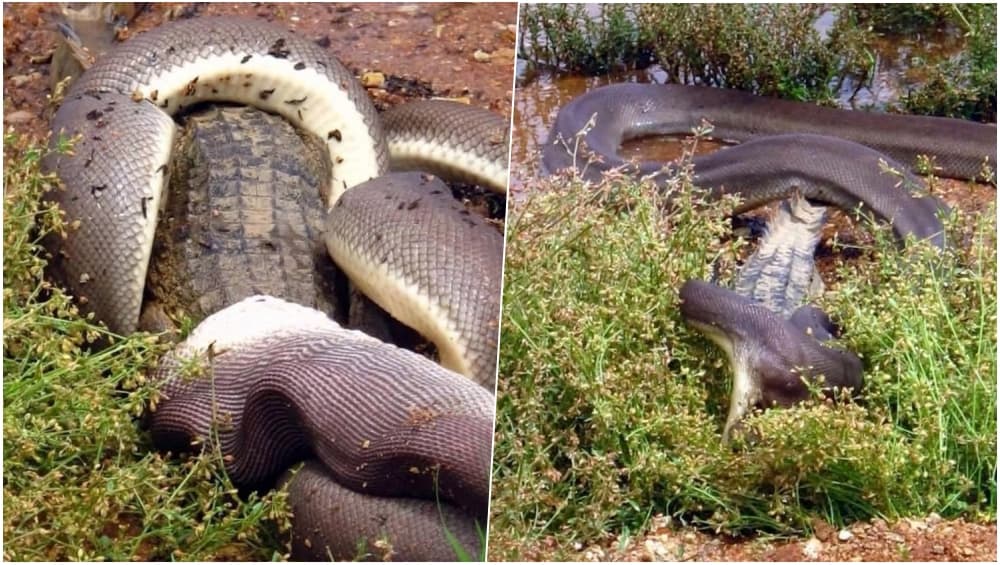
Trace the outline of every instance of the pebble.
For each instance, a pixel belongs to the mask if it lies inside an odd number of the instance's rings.
[[[28,82],[36,79],[41,77],[40,73],[35,72],[28,74],[17,75],[10,77],[9,81],[11,86],[16,87],[20,87]]]
[[[384,74],[380,72],[367,72],[362,75],[361,80],[362,84],[367,88],[380,88],[384,86],[386,79]]]
[[[888,540],[896,543],[900,543],[905,542],[906,538],[902,535],[898,533],[894,532],[888,532],[885,536]]]
[[[821,541],[815,537],[811,537],[803,546],[802,551],[805,558],[815,560],[819,558],[823,545]]]
[[[4,115],[4,121],[9,124],[22,124],[30,121],[35,118],[35,114],[25,110],[18,110]]]
[[[644,547],[649,558],[656,561],[662,560],[667,554],[666,548],[664,544],[658,540],[648,539],[644,543]]]
[[[601,547],[597,546],[593,546],[584,551],[584,561],[593,562],[598,562],[606,560],[606,553]]]
[[[848,541],[854,537],[853,533],[850,530],[844,529],[838,532],[838,540],[844,542]]]
[[[473,57],[477,62],[487,62],[491,60],[492,56],[488,53],[487,53],[480,49],[478,49],[474,52]]]

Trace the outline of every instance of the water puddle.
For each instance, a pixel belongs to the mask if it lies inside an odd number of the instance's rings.
[[[550,127],[560,107],[579,95],[596,87],[622,82],[665,83],[668,77],[660,67],[654,65],[646,69],[589,77],[534,70],[524,61],[519,60],[517,66],[517,89],[514,104],[514,128],[512,134],[511,173],[511,192],[515,195],[525,189],[525,182],[540,174],[539,161],[540,148],[547,138]],[[843,108],[884,110],[924,80],[924,62],[956,57],[965,45],[959,30],[944,30],[926,36],[883,37],[869,45],[876,62],[874,77],[869,85],[860,85],[848,79],[840,86],[838,100]],[[620,155],[645,160],[674,160],[680,155],[681,145],[677,139],[657,137],[628,141],[621,150]],[[723,144],[704,140],[699,145],[699,153],[716,149]],[[816,24],[822,34],[822,27],[832,25],[821,18]]]

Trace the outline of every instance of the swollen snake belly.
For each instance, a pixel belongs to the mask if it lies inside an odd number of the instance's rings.
[[[52,121],[53,146],[73,137],[73,153],[52,152],[44,164],[59,175],[64,187],[52,195],[72,227],[66,237],[52,241],[53,271],[83,306],[116,333],[127,334],[135,330],[176,127],[171,116],[205,100],[249,104],[280,115],[323,142],[332,166],[327,207],[350,210],[344,194],[396,179],[384,176],[391,158],[382,120],[354,76],[321,48],[283,28],[259,21],[225,17],[196,19],[164,25],[125,43],[99,60],[73,86]],[[492,419],[502,235],[480,222],[475,229],[489,231],[493,245],[474,249],[491,255],[472,259],[496,266],[484,275],[497,274],[490,291],[460,283],[482,284],[482,276],[436,286],[422,272],[438,268],[439,255],[423,255],[423,262],[399,263],[382,275],[397,278],[424,302],[447,305],[433,312],[460,311],[479,318],[445,321],[443,325],[482,334],[448,333],[457,343],[436,344],[441,351],[451,351],[468,380],[444,369],[419,369],[419,357],[386,345],[373,349],[372,340],[335,340],[325,334],[345,331],[336,327],[313,334],[280,333],[232,347],[223,355],[212,345],[211,393],[205,397],[187,387],[207,384],[183,380],[164,365],[164,398],[154,415],[153,435],[163,444],[175,447],[209,435],[219,413],[198,412],[207,406],[222,407],[240,421],[233,442],[221,441],[235,483],[255,488],[269,483],[294,460],[317,456],[336,477],[367,495],[438,497],[484,525]],[[507,128],[503,120],[480,112],[473,128],[470,108],[435,102],[433,122],[471,123],[460,135],[440,131],[420,142],[420,123],[406,116],[393,129],[411,148],[405,159],[450,159],[468,154],[489,162]],[[205,322],[200,339],[221,344],[243,325],[255,325],[256,308],[239,308],[223,316],[225,324]],[[502,160],[481,176],[460,173],[502,191],[506,186],[506,145]],[[365,429],[379,465],[372,465],[344,445]],[[306,323],[305,313],[278,309],[264,314]],[[347,386],[378,393],[365,399],[342,396]],[[274,363],[282,354],[296,355],[308,351],[279,371]],[[344,411],[341,399],[363,402],[368,411]],[[368,249],[350,248],[363,261],[383,260]],[[453,265],[466,261],[460,250],[448,250]],[[446,231],[426,234],[446,242],[457,238]],[[338,351],[336,361],[321,356],[324,348]],[[391,459],[416,445],[418,452]],[[451,412],[456,401],[463,407],[458,416]],[[349,369],[345,359],[356,360],[359,368]],[[453,225],[468,230],[463,218]],[[340,411],[340,420],[324,419]],[[377,389],[379,378],[390,388]],[[484,304],[463,307],[474,299]],[[340,386],[325,386],[330,378]]]
[[[693,159],[694,184],[710,198],[735,193],[742,198],[738,213],[771,201],[796,195],[888,222],[901,240],[912,236],[943,248],[946,243],[939,214],[947,209],[938,199],[925,193],[922,181],[911,172],[921,154],[933,157],[937,175],[974,180],[996,167],[996,127],[961,120],[846,111],[762,97],[723,89],[675,85],[622,84],[593,89],[561,107],[542,151],[543,164],[548,173],[571,168],[587,180],[597,180],[608,170],[617,169],[657,181],[674,174],[669,162],[629,162],[617,154],[622,141],[649,135],[688,134],[705,122],[712,124],[711,136],[742,143]],[[727,351],[737,377],[724,436],[753,403],[786,405],[803,397],[806,391],[799,377],[823,376],[827,386],[858,390],[861,385],[861,364],[855,355],[823,345],[812,330],[825,330],[814,309],[796,310],[788,319],[749,298],[708,283],[690,281],[679,290],[682,316]],[[751,268],[768,268],[763,260]]]
[[[402,525],[436,533],[425,542],[440,552],[448,549],[443,529],[465,531],[485,523],[488,500],[494,399],[490,392],[417,354],[381,342],[362,333],[344,329],[317,311],[270,297],[250,297],[207,318],[158,368],[156,378],[162,382],[164,399],[150,416],[154,444],[165,450],[187,450],[195,439],[218,446],[233,483],[246,488],[268,488],[288,466],[308,458],[321,462],[327,481],[320,481],[309,472],[312,489],[292,484],[292,506],[311,508],[301,514],[316,517],[331,509],[316,505],[325,497],[338,497],[342,487],[366,496],[354,497],[359,513],[387,507],[385,497],[419,498],[442,506],[455,523],[443,523],[441,516]],[[314,537],[335,539],[339,545],[359,542],[355,530],[325,530],[325,521],[294,520],[295,555],[324,551]],[[412,506],[401,499],[401,508]]]

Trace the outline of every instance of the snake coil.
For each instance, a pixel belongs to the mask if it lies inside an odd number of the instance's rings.
[[[250,298],[210,316],[159,369],[163,397],[151,417],[154,442],[164,449],[188,449],[217,435],[233,483],[246,488],[266,488],[295,461],[316,458],[288,483],[295,512],[293,554],[306,558],[354,557],[335,553],[398,531],[358,524],[355,532],[339,530],[344,515],[314,505],[335,500],[355,503],[357,515],[382,516],[392,512],[390,523],[404,529],[394,557],[408,559],[455,557],[444,533],[451,530],[469,551],[478,551],[474,522],[485,523],[491,446],[502,236],[491,226],[459,217],[445,221],[440,214],[458,215],[452,206],[415,206],[394,221],[439,225],[420,262],[397,262],[381,274],[424,302],[448,306],[431,311],[446,317],[434,322],[453,329],[438,346],[463,377],[413,354],[348,331],[315,312],[267,297]],[[165,199],[165,178],[177,129],[171,117],[204,101],[236,102],[275,113],[323,141],[332,167],[327,204],[350,221],[364,197],[387,185],[415,183],[410,202],[435,202],[440,185],[416,180],[420,175],[388,176],[391,140],[406,165],[456,173],[503,191],[506,185],[506,126],[502,118],[457,104],[435,103],[393,112],[390,134],[355,76],[317,44],[275,24],[234,17],[206,17],[166,24],[129,40],[96,61],[73,86],[52,120],[52,146],[67,138],[75,140],[72,153],[49,152],[44,167],[57,173],[65,186],[51,195],[72,227],[66,237],[51,240],[52,270],[78,300],[117,334],[135,331],[157,222]],[[365,269],[382,258],[370,244],[383,237],[370,228],[369,237],[338,245],[330,235],[326,243],[348,249]],[[475,264],[476,275],[444,284],[428,278],[446,252],[452,265]],[[208,373],[193,379],[182,370],[191,358],[207,361]],[[471,237],[483,244],[445,252],[447,244]],[[413,296],[388,300],[408,308]],[[423,544],[413,543],[416,532],[423,532]],[[446,318],[456,311],[466,318]]]
[[[571,168],[588,180],[597,180],[607,171],[617,168],[658,181],[672,172],[672,165],[660,162],[628,162],[617,154],[621,142],[641,136],[687,134],[706,121],[713,126],[711,136],[742,143],[693,159],[694,184],[712,198],[735,193],[742,199],[736,214],[772,201],[796,195],[889,222],[900,239],[913,236],[943,248],[946,242],[939,214],[948,208],[925,190],[923,182],[909,171],[920,155],[935,155],[938,175],[975,180],[985,168],[996,168],[996,127],[953,119],[846,111],[760,97],[733,90],[675,85],[620,84],[593,89],[561,107],[542,152],[544,168],[550,172]],[[826,385],[857,391],[861,388],[861,362],[854,354],[820,343],[829,336],[825,314],[808,306],[796,310],[797,304],[782,304],[780,314],[744,296],[709,283],[689,281],[679,290],[682,316],[727,352],[736,378],[723,437],[753,405],[790,404],[807,394],[801,377],[824,376]],[[810,248],[808,260],[798,267],[798,279],[807,279],[812,266]],[[773,268],[761,257],[751,267],[758,270]],[[767,298],[782,295],[764,287],[759,289]]]

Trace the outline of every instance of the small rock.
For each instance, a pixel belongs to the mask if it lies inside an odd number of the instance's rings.
[[[942,545],[934,544],[931,549],[932,553],[936,554],[940,554],[944,553],[944,548]]]
[[[854,537],[854,535],[849,529],[843,529],[838,532],[838,537],[837,535],[839,541],[844,542],[848,541]]]
[[[432,97],[431,100],[443,100],[452,102],[457,103],[467,104],[471,104],[471,99],[467,96],[462,96],[458,97]]]
[[[927,525],[923,521],[905,518],[895,525],[896,529],[905,535],[915,531],[923,531],[927,529]]]
[[[894,532],[888,532],[885,536],[887,540],[891,541],[895,543],[902,543],[906,541],[906,538],[902,535],[898,533]]]
[[[3,117],[5,122],[11,124],[20,124],[28,122],[34,119],[35,115],[31,112],[24,110],[18,110],[7,114]]]
[[[658,540],[652,539],[645,539],[644,545],[647,555],[650,559],[659,561],[663,559],[667,554],[664,544]]]
[[[9,81],[12,87],[20,87],[34,79],[38,76],[41,76],[36,73],[27,74],[17,75],[10,77]]]
[[[813,560],[819,559],[823,546],[822,542],[815,537],[811,537],[803,546],[802,551],[805,558]]]
[[[935,512],[933,512],[928,515],[926,520],[927,524],[932,526],[942,521],[941,516]]]
[[[384,74],[380,72],[367,72],[362,75],[361,80],[364,87],[369,88],[380,88],[384,86],[386,80]]]
[[[584,553],[584,561],[593,562],[597,562],[604,561],[606,557],[604,550],[598,546],[594,546],[587,549]]]
[[[965,556],[970,557],[974,554],[974,552],[971,548],[967,547],[966,547],[962,549],[962,552]]]
[[[668,515],[664,516],[663,514],[658,514],[653,517],[652,523],[655,529],[665,528],[670,526],[672,522],[672,517]]]
[[[815,518],[812,522],[812,526],[813,532],[816,538],[823,542],[827,542],[831,541],[836,531],[835,528],[825,521],[819,518]]]
[[[474,60],[478,62],[489,62],[492,57],[490,54],[485,52],[478,48],[473,55]]]

